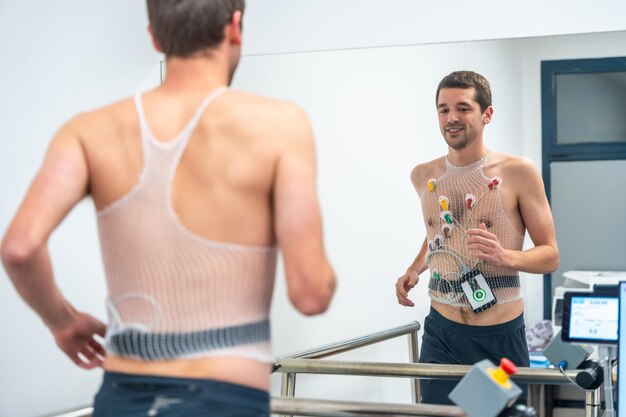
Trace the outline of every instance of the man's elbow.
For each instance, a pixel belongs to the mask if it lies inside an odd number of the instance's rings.
[[[307,297],[292,298],[292,302],[298,311],[304,315],[308,316],[312,316],[317,315],[324,313],[327,309],[330,303],[330,299],[318,298],[309,296],[305,296]]]
[[[289,296],[292,303],[297,310],[303,314],[309,316],[317,315],[323,313],[328,309],[335,291],[336,281],[334,275],[333,275],[322,281],[318,280],[311,285],[303,286],[298,290],[290,292]]]
[[[559,252],[557,248],[551,248],[551,250],[547,258],[545,269],[545,274],[549,274],[553,273],[558,269],[560,261],[560,257]]]
[[[554,249],[554,252],[551,261],[550,273],[551,273],[555,272],[558,268],[560,263],[560,255],[558,249]]]
[[[7,234],[3,240],[0,249],[0,257],[4,265],[7,269],[21,266],[31,261],[45,244],[35,239],[29,239],[25,237],[18,237]]]

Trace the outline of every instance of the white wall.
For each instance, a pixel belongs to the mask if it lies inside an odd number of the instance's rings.
[[[416,320],[422,321],[428,307],[424,281],[416,292],[418,307],[409,310],[395,304],[393,282],[412,260],[424,235],[416,196],[408,178],[413,165],[446,152],[436,126],[433,95],[439,78],[455,69],[470,68],[485,74],[492,81],[496,112],[487,134],[487,144],[498,150],[526,155],[540,163],[538,61],[567,55],[593,56],[597,53],[624,54],[624,33],[565,38],[436,44],[344,50],[348,48],[560,33],[612,30],[625,23],[615,21],[622,2],[606,0],[603,6],[558,22],[526,9],[518,11],[519,22],[533,18],[543,25],[522,25],[499,6],[491,4],[490,25],[454,24],[459,15],[450,4],[448,9],[418,9],[414,2],[385,2],[387,9],[377,10],[382,2],[354,2],[251,0],[246,18],[246,53],[235,80],[236,87],[294,100],[308,110],[318,141],[320,189],[328,249],[340,278],[337,296],[327,315],[312,319],[302,318],[287,304],[283,279],[279,273],[272,315],[276,356]],[[81,109],[92,108],[157,83],[159,56],[153,53],[144,30],[146,23],[143,3],[124,0],[60,0],[54,1],[0,1],[0,39],[5,41],[0,69],[0,120],[3,134],[0,140],[0,235],[4,232],[42,158],[50,136],[66,120]],[[36,416],[89,403],[98,384],[99,372],[85,372],[74,367],[56,348],[47,331],[17,297],[4,272],[0,270],[0,416]],[[72,303],[104,319],[104,287],[91,202],[78,206],[52,238],[51,247],[58,282]],[[409,386],[406,380],[366,380],[350,378],[299,377],[298,394],[317,397],[390,401],[409,401]],[[364,360],[407,361],[406,340],[397,340],[347,356]],[[471,11],[476,21],[485,21],[480,13]],[[441,29],[443,15],[452,19]],[[324,49],[338,49],[334,51],[298,53]],[[613,46],[602,52],[607,41]]]
[[[320,50],[329,50],[478,40],[519,38],[554,35],[626,30],[626,2],[619,0],[578,1],[564,0],[527,0],[522,2],[494,1],[470,3],[464,0],[449,0],[445,2],[429,2],[422,0],[249,0],[248,5],[248,19],[247,24],[249,36],[246,47],[246,54],[260,54]]]
[[[61,124],[80,111],[105,104],[132,92],[158,63],[159,56],[153,52],[146,31],[147,21],[143,2],[131,2],[127,0],[67,0],[51,2],[44,0],[17,1],[0,1],[0,38],[2,42],[2,58],[0,62],[0,171],[0,236],[4,233],[42,159],[49,140]],[[20,417],[41,415],[90,403],[99,382],[100,371],[86,372],[76,367],[57,349],[49,332],[17,296],[2,268],[0,271],[0,416]],[[104,280],[96,234],[96,225],[91,202],[84,201],[67,219],[51,239],[51,251],[59,284],[69,299],[79,307],[104,319]]]

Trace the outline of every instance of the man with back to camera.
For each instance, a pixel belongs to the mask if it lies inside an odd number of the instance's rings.
[[[431,309],[425,320],[420,357],[420,363],[457,364],[473,364],[486,358],[497,364],[505,356],[519,366],[530,366],[523,317],[524,306],[519,279],[519,271],[541,274],[557,270],[559,259],[552,216],[540,174],[529,160],[520,157],[491,151],[483,143],[483,130],[493,117],[490,84],[484,77],[472,71],[456,71],[443,78],[437,89],[436,100],[440,130],[448,146],[448,155],[414,167],[410,178],[420,197],[427,235],[417,257],[396,283],[396,295],[401,305],[413,307],[414,303],[408,298],[408,293],[417,283],[422,272],[430,270],[429,290]],[[457,382],[422,379],[421,384],[422,402],[451,405],[448,395]],[[524,236],[526,229],[533,242],[534,248],[522,250]]]
[[[271,361],[269,314],[278,245],[282,250],[290,300],[300,312],[309,315],[325,312],[335,290],[335,276],[324,252],[321,218],[316,189],[314,140],[307,117],[296,105],[228,89],[240,57],[244,0],[147,0],[150,28],[155,47],[166,55],[167,77],[157,89],[72,118],[53,138],[41,168],[9,228],[2,244],[2,260],[16,290],[51,330],[57,344],[74,363],[87,370],[102,365],[106,372],[95,402],[94,416],[196,415],[269,416],[269,375]],[[48,237],[77,203],[88,195],[94,200],[108,289],[108,325],[72,307],[55,284],[47,248]],[[96,335],[106,335],[104,347]]]

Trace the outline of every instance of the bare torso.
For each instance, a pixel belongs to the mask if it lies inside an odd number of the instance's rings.
[[[524,222],[519,209],[518,200],[520,186],[516,179],[516,164],[520,163],[521,158],[500,153],[495,153],[488,158],[483,168],[484,175],[489,178],[496,176],[503,178],[506,184],[499,190],[501,198],[502,207],[509,221],[515,230],[523,236],[525,229]],[[523,313],[524,309],[523,298],[514,301],[499,303],[492,307],[479,313],[474,313],[470,307],[450,305],[431,300],[432,307],[446,318],[457,323],[480,326],[492,325],[504,323],[514,319]],[[420,195],[426,189],[428,180],[432,178],[440,178],[446,171],[446,161],[443,157],[418,166],[414,171],[412,179],[415,187]],[[481,220],[489,230],[490,222],[488,212]]]
[[[281,133],[281,124],[292,109],[290,104],[229,90],[214,100],[204,113],[190,140],[177,169],[172,186],[172,205],[181,222],[190,230],[199,236],[215,241],[257,246],[275,245],[272,208],[272,190],[276,164],[287,139]],[[127,194],[138,181],[143,165],[143,156],[137,115],[131,98],[83,116],[78,132],[83,144],[89,167],[90,191],[97,210],[101,210]],[[237,357],[228,357],[149,362],[108,355],[103,368],[116,372],[216,379],[268,390],[270,364]],[[166,142],[174,138],[188,122],[208,92],[173,95],[156,90],[144,95],[142,99],[147,122],[152,132],[159,141]]]

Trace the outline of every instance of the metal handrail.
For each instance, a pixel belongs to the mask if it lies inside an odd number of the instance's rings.
[[[355,402],[303,399],[288,397],[273,397],[271,401],[271,411],[276,414],[282,413],[294,416],[332,417],[375,416],[420,416],[443,417],[466,417],[465,413],[458,407],[423,404],[400,404]],[[461,379],[472,366],[466,365],[417,364],[397,363],[356,362],[283,358],[277,361],[276,373],[296,373],[394,377],[452,379]],[[543,384],[566,384],[570,382],[568,378],[575,378],[578,370],[566,371],[566,376],[554,369],[520,367],[512,378],[520,383]],[[599,390],[587,392],[588,416],[599,416]],[[63,414],[57,414],[53,417],[92,417],[93,407],[87,407]]]
[[[449,379],[458,380],[463,378],[472,367],[471,365],[456,365],[409,363],[364,362],[279,358],[276,363],[276,373],[293,373],[366,376]],[[568,377],[575,380],[579,370],[567,370],[564,375],[557,369],[518,367],[516,373],[510,377],[514,380],[521,383],[557,385],[562,384],[572,384]]]
[[[284,356],[281,358],[287,358],[318,359],[342,353],[366,346],[419,331],[421,326],[419,322],[414,321],[405,325],[363,336],[334,343]]]
[[[352,417],[360,415],[375,416],[419,416],[442,417],[464,417],[468,416],[459,407],[424,404],[403,404],[356,402],[325,400],[273,397],[271,401],[271,410],[272,414],[282,413],[297,416],[328,417]],[[92,417],[93,407],[87,407],[63,414],[57,414],[50,417]]]
[[[414,321],[405,325],[355,338],[291,354],[281,358],[276,361],[272,372],[277,372],[282,360],[289,359],[318,359],[346,352],[377,343],[401,336],[408,335],[409,355],[410,362],[414,363],[418,362],[419,357],[418,332],[421,326],[419,322]],[[281,372],[283,373],[281,387],[281,395],[284,397],[295,397],[296,372]],[[414,403],[418,403],[420,398],[420,387],[418,379],[414,379],[411,383],[411,394]]]
[[[329,417],[337,417],[372,416],[376,415],[383,416],[419,416],[442,417],[466,417],[465,413],[458,407],[423,404],[408,404],[374,403],[305,399],[280,397],[272,397],[271,402],[271,410],[273,414],[281,413],[296,416]],[[93,407],[85,408],[62,414],[56,414],[49,417],[92,417]],[[590,416],[600,416],[599,391],[587,392],[587,401],[594,409],[594,413]]]
[[[271,399],[271,407],[272,413],[281,414],[288,414],[294,416],[335,417],[374,416],[419,416],[442,417],[467,417],[467,415],[461,408],[454,406],[449,406],[425,404],[404,404],[382,403],[356,402],[291,398],[279,397],[275,397]]]
[[[468,416],[459,407],[424,404],[406,404],[353,402],[279,397],[271,397],[271,412],[275,414],[281,413],[296,416],[325,417],[352,417],[360,415],[365,416],[418,416],[441,417],[464,417]],[[599,394],[597,390],[587,393],[587,402],[594,408],[588,416],[600,416]],[[56,414],[50,417],[92,417],[93,407],[85,408],[62,414]]]
[[[93,407],[87,407],[79,409],[73,411],[67,412],[66,413],[50,415],[49,417],[92,417],[93,409]]]
[[[291,354],[277,360],[272,371],[277,373],[277,366],[285,358],[301,359],[299,358],[316,359],[323,358],[353,350],[404,335],[409,335],[409,355],[411,361],[417,361],[417,354],[418,350],[417,341],[417,333],[421,327],[419,322],[414,321],[405,325],[363,336],[338,342],[307,350]],[[293,397],[295,388],[295,373],[285,373],[283,376],[283,385],[281,392],[283,396]],[[49,417],[90,417],[93,411],[93,407],[87,407],[63,414],[57,414]],[[412,390],[414,401],[419,397],[419,388],[417,380],[412,386]]]
[[[423,404],[417,404],[419,396],[419,378],[454,379],[462,379],[473,366],[467,365],[417,364],[418,358],[417,332],[421,325],[415,321],[403,326],[299,352],[279,358],[275,362],[272,372],[283,374],[283,385],[281,389],[281,397],[272,397],[271,402],[272,413],[300,416],[348,417],[353,416],[392,416],[466,417],[465,413],[458,407]],[[393,404],[304,399],[293,398],[295,394],[295,377],[297,373],[314,374],[369,376],[380,377],[404,377],[413,379],[412,387],[414,404]],[[360,362],[321,360],[319,359],[349,351],[403,335],[409,335],[409,354],[411,363]],[[576,377],[578,370],[565,371],[565,375],[554,369],[517,367],[518,371],[512,378],[517,382],[535,384],[567,384]],[[599,416],[599,389],[587,393],[586,416]],[[87,407],[67,413],[54,415],[54,417],[92,417],[93,407]]]
[[[420,327],[419,323],[414,322],[408,325],[345,341],[323,346],[278,358],[275,363],[273,372],[282,374],[281,398],[286,401],[291,399],[295,396],[296,374],[301,373],[391,377],[404,377],[412,379],[412,395],[414,403],[419,403],[419,378],[452,379],[461,380],[472,367],[468,365],[419,364],[418,336],[417,331]],[[319,359],[399,336],[404,334],[409,334],[409,353],[410,363],[386,363],[329,361]],[[553,385],[568,384],[577,376],[578,370],[565,371],[565,375],[554,369],[518,367],[518,373],[512,377],[516,382],[540,385]],[[598,417],[599,401],[600,390],[587,391],[585,405],[586,417]],[[351,414],[332,414],[332,416],[342,416]],[[288,411],[284,411],[289,415],[297,415]],[[316,416],[322,414],[305,414]]]

